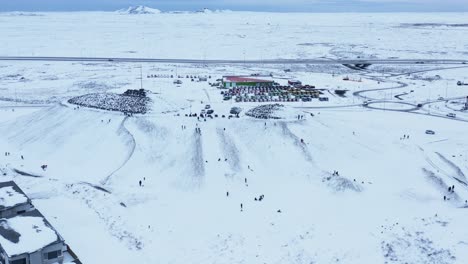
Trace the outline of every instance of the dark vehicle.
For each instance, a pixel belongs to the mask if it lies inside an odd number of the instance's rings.
[[[335,94],[339,95],[340,96],[344,96],[346,94],[347,90],[335,90]]]
[[[236,115],[241,114],[239,113],[243,110],[241,108],[237,107],[232,107],[230,111],[230,114]]]
[[[329,101],[329,98],[327,97],[321,97],[320,96],[319,101]]]
[[[452,113],[450,113],[446,115],[448,116],[446,117],[455,118],[456,118],[456,114]]]
[[[214,113],[214,110],[211,109],[207,111],[207,114],[210,115]]]
[[[429,135],[433,135],[436,133],[432,130],[426,130],[425,133]]]
[[[419,108],[423,107],[423,105],[421,104],[417,104],[418,109]]]

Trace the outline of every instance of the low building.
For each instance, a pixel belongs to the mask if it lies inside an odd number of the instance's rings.
[[[64,257],[63,253],[67,248],[63,239],[38,210],[32,210],[16,216],[9,218],[0,219],[0,262],[7,264],[42,264],[63,263]]]
[[[261,86],[272,86],[274,85],[274,81],[270,80],[265,80],[254,78],[245,77],[237,76],[224,76],[222,80],[223,87],[226,88],[230,88],[242,86],[260,87]]]
[[[79,264],[81,263],[76,256],[66,244],[64,240],[46,219],[33,205],[25,193],[17,186],[15,182],[0,182],[0,264],[37,264],[74,263]]]
[[[0,218],[9,218],[26,212],[34,209],[30,199],[26,196],[22,190],[17,186],[15,182],[10,181],[8,182],[0,182]]]

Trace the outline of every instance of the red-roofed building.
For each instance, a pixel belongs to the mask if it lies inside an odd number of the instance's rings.
[[[242,86],[250,86],[254,87],[263,86],[272,86],[275,82],[271,80],[265,80],[253,78],[236,76],[224,76],[223,79],[223,84],[224,88],[228,88]]]

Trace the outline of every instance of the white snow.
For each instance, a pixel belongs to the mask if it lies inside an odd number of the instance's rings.
[[[3,207],[11,207],[19,204],[26,203],[28,200],[26,196],[25,195],[14,190],[12,186],[5,186],[7,187],[0,188],[0,206]]]
[[[56,241],[57,237],[55,231],[46,225],[42,217],[18,216],[13,218],[0,220],[1,227],[5,229],[14,231],[20,234],[19,241],[15,243],[0,235],[0,243],[2,247],[9,256],[33,252],[38,250]]]
[[[455,86],[458,80],[467,82],[466,67],[432,65],[373,65],[364,71],[355,71],[340,65],[191,65],[118,63],[109,61],[104,63],[54,62],[0,62],[0,172],[4,180],[15,180],[63,237],[84,263],[253,263],[421,263],[465,264],[468,257],[467,223],[468,175],[468,111],[461,111],[468,86]],[[107,56],[211,59],[320,58],[392,57],[407,58],[459,58],[467,56],[468,36],[464,27],[407,26],[412,23],[463,23],[466,13],[437,14],[285,14],[240,12],[200,14],[162,14],[155,16],[127,16],[114,13],[91,12],[87,13],[41,13],[41,17],[9,16],[0,13],[1,55]],[[285,106],[276,112],[281,119],[266,120],[245,116],[246,112],[266,103],[224,101],[220,90],[207,84],[223,76],[261,74],[283,85],[293,78],[321,89],[328,102],[278,102]],[[151,112],[127,117],[120,113],[75,106],[65,103],[71,98],[87,94],[122,93],[128,89],[139,89],[142,84],[152,100]],[[199,119],[185,115],[201,112],[209,104],[218,118]],[[243,108],[239,118],[224,118],[233,106]],[[211,76],[207,82],[193,82],[187,76]],[[14,173],[15,168],[42,177],[29,177]],[[334,90],[349,90],[342,98]],[[435,135],[424,134],[427,129],[435,130]],[[453,119],[445,116],[452,112],[458,115]],[[174,85],[175,78],[184,84]],[[254,200],[264,194],[262,202]],[[454,193],[447,190],[455,185]],[[161,77],[147,78],[151,74]]]

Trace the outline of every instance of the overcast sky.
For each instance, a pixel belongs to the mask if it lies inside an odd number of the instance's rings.
[[[103,10],[110,11],[127,7],[131,5],[144,5],[160,9],[164,11],[175,10],[196,10],[204,8],[217,9],[246,10],[256,11],[305,12],[396,12],[407,11],[411,12],[424,11],[434,12],[457,11],[468,12],[468,0],[0,0],[0,11],[86,11],[91,10],[96,11]]]

